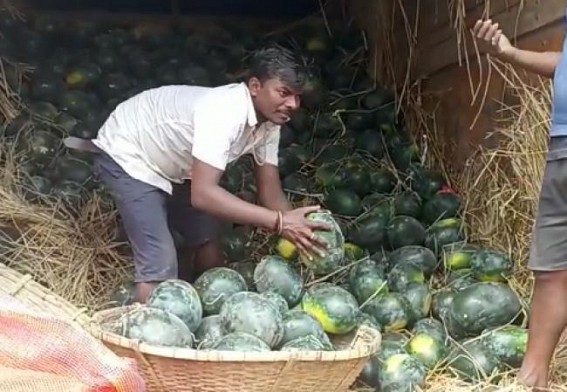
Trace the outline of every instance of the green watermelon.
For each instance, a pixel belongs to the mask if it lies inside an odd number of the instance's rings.
[[[329,283],[319,283],[307,290],[302,300],[301,305],[302,309],[316,319],[321,325],[325,332],[338,335],[343,335],[349,333],[356,327],[358,308],[359,306],[354,296],[349,292],[342,288]]]
[[[379,378],[380,382],[381,392],[412,392],[418,387],[424,387],[427,374],[427,369],[418,359],[408,354],[394,354],[385,360],[382,367]]]
[[[361,199],[354,191],[346,189],[335,189],[328,192],[325,196],[323,203],[329,210],[335,214],[349,216],[357,216],[361,212],[362,208]]]
[[[303,294],[303,285],[299,274],[293,269],[289,263],[279,256],[264,256],[257,265],[254,272],[254,281],[257,291],[261,293],[271,291],[280,294],[286,301],[289,307],[292,308],[298,304]]]
[[[236,332],[240,332],[250,334],[259,338],[271,348],[277,347],[283,337],[284,329],[282,314],[270,301],[258,293],[241,291],[234,294],[224,301],[219,313],[221,325],[224,333],[228,334]]]
[[[506,282],[511,275],[513,264],[509,256],[499,251],[491,249],[481,249],[473,254],[471,260],[471,270],[475,278],[479,281],[485,281]]]
[[[433,293],[432,300],[432,314],[436,319],[440,320],[444,319],[450,307],[454,297],[456,291],[450,288],[446,288],[437,291]]]
[[[421,319],[425,317],[429,314],[431,307],[432,299],[432,295],[430,289],[428,285],[424,283],[410,283],[405,289],[402,293],[407,300],[410,305],[412,312],[413,316],[413,320],[417,320]]]
[[[187,324],[174,314],[162,309],[140,306],[127,311],[120,319],[121,329],[121,335],[127,338],[152,345],[172,347],[189,348],[193,346],[193,335]]]
[[[289,310],[289,306],[287,302],[283,296],[273,291],[265,291],[261,293],[262,296],[270,301],[282,315]]]
[[[283,314],[284,334],[280,344],[280,346],[295,339],[310,335],[312,335],[331,346],[331,343],[322,326],[315,318],[305,311],[300,309],[295,309],[287,311]]]
[[[456,375],[466,381],[473,382],[478,382],[486,379],[500,372],[501,368],[501,364],[496,356],[479,340],[473,339],[462,341],[455,347],[454,347],[447,357],[447,367]]]
[[[371,297],[388,291],[388,285],[384,274],[375,261],[370,259],[367,259],[354,265],[349,272],[349,276],[348,280],[351,290],[360,305],[362,304]]]
[[[438,220],[456,217],[458,216],[461,210],[461,201],[458,195],[452,192],[445,192],[442,191],[438,192],[424,204],[422,211],[421,220],[426,224],[432,224]]]
[[[426,234],[425,228],[421,222],[414,218],[409,216],[398,215],[392,218],[390,225],[387,232],[387,236],[391,247],[395,249],[410,245],[422,245],[424,242]]]
[[[344,246],[345,240],[340,227],[329,211],[323,211],[307,214],[307,220],[315,222],[320,222],[331,227],[331,231],[314,231],[315,235],[327,243],[329,247],[325,251],[325,256],[312,256],[312,259],[302,253],[300,257],[301,262],[305,265],[317,275],[326,275],[331,273],[338,269],[342,264],[344,259]]]
[[[212,349],[219,351],[257,352],[267,352],[271,351],[270,346],[258,337],[249,333],[237,331],[235,332],[228,333],[221,337],[212,347]]]
[[[397,183],[397,179],[392,172],[385,168],[380,168],[373,171],[370,175],[372,190],[373,191],[380,194],[390,194],[394,189]]]
[[[432,369],[444,359],[447,354],[447,346],[435,337],[422,332],[416,334],[410,339],[406,345],[406,349],[409,354],[416,358],[428,369]]]
[[[322,341],[314,335],[308,335],[296,338],[285,343],[280,349],[280,351],[331,351],[332,349],[326,343]]]
[[[434,337],[434,338],[443,343],[447,341],[447,335],[444,326],[442,322],[436,319],[432,318],[423,318],[415,322],[411,330],[412,335],[423,334]]]
[[[218,267],[207,270],[196,279],[193,286],[197,291],[201,299],[203,308],[203,314],[207,316],[209,315],[218,314],[225,301],[235,293],[244,292],[248,289],[246,282],[242,276],[235,270],[224,267]]]
[[[198,293],[192,285],[182,280],[176,279],[171,279],[160,283],[153,288],[146,302],[149,307],[163,309],[179,317],[189,328],[193,332],[197,329],[202,320],[203,310],[200,298]]]
[[[197,349],[203,349],[212,348],[223,336],[223,332],[220,317],[219,315],[211,315],[203,318],[199,326],[195,332],[195,343]]]
[[[442,254],[442,250],[447,246],[457,243],[465,241],[464,229],[461,220],[454,218],[448,218],[436,222],[427,228],[427,230],[424,242],[426,246],[432,250],[437,254]]]
[[[459,291],[455,294],[446,314],[447,328],[449,332],[452,336],[461,337],[476,336],[486,329],[503,325],[512,322],[519,314],[522,309],[521,303],[517,294],[506,284],[490,282],[488,283],[483,282],[476,283]]]
[[[438,260],[434,253],[430,249],[420,245],[407,245],[394,250],[389,254],[388,258],[393,266],[400,265],[412,265],[420,269],[426,276],[430,276],[437,268],[438,264]]]
[[[375,318],[378,323],[382,326],[385,332],[398,331],[403,329],[411,323],[413,317],[410,304],[404,296],[399,293],[392,292],[379,295],[368,300],[368,301],[365,305],[361,307],[362,311],[369,314]]]
[[[393,291],[398,292],[402,292],[406,290],[408,286],[412,283],[425,283],[425,277],[423,271],[418,267],[414,265],[410,264],[397,264],[389,271],[387,279],[388,285]]]
[[[500,362],[507,365],[512,368],[516,369],[520,367],[527,349],[528,335],[528,329],[514,325],[505,325],[507,326],[493,328],[483,331],[481,340],[486,348],[497,357]]]
[[[403,192],[398,194],[394,197],[393,206],[395,215],[402,215],[409,216],[414,218],[419,219],[422,212],[422,207],[420,198],[416,194],[412,192]]]

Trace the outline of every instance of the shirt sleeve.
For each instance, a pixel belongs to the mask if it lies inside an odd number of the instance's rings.
[[[192,149],[192,156],[197,159],[218,169],[224,171],[227,165],[229,157],[230,147],[238,132],[238,125],[236,121],[231,121],[231,116],[224,116],[218,112],[218,105],[212,105],[201,105],[195,112],[193,119],[193,125],[194,133]]]
[[[256,153],[260,161],[271,165],[278,166],[278,162],[280,134],[280,126],[275,126],[267,129],[267,135],[265,141],[259,144],[256,150]]]

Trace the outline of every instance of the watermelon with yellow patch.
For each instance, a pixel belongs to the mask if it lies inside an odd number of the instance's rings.
[[[382,327],[385,332],[397,331],[402,330],[410,324],[413,318],[411,306],[407,300],[402,294],[393,292],[381,294],[368,300],[361,308],[362,311],[373,316]]]
[[[331,229],[329,231],[317,230],[314,231],[315,236],[328,244],[327,248],[324,256],[300,254],[300,259],[303,264],[317,275],[326,275],[331,273],[338,269],[343,263],[345,252],[344,244],[345,240],[340,226],[329,211],[321,211],[308,214],[306,218],[309,221],[323,223]]]
[[[317,284],[308,289],[302,299],[301,305],[303,310],[317,320],[322,326],[325,332],[338,335],[343,335],[352,331],[357,326],[357,316],[359,308],[358,303],[353,295],[344,289],[333,284],[325,282]]]
[[[431,369],[444,359],[447,354],[448,348],[443,342],[435,337],[423,332],[420,332],[413,336],[408,342],[405,347],[408,353],[419,360],[426,368]]]
[[[381,392],[413,392],[419,387],[425,386],[425,381],[427,374],[427,369],[418,359],[408,354],[394,354],[385,360],[382,367],[379,378],[381,388]]]

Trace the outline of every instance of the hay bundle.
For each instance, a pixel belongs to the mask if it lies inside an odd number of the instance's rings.
[[[27,200],[29,195],[19,179],[14,174],[16,170],[13,164],[8,163],[0,169],[0,225],[2,234],[0,256],[2,262],[22,273],[29,273],[38,281],[77,306],[86,306],[94,310],[105,304],[115,287],[119,286],[130,275],[128,257],[120,249],[120,243],[114,243],[116,229],[116,212],[109,207],[102,195],[95,194],[81,205],[81,209],[79,214],[64,200],[44,200],[40,203],[33,203]]]

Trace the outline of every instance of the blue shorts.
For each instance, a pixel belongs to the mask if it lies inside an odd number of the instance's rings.
[[[107,154],[100,152],[94,156],[94,170],[99,179],[103,183],[115,200],[120,217],[132,249],[135,267],[135,282],[159,282],[169,279],[178,278],[178,262],[177,251],[170,228],[173,228],[183,236],[185,244],[190,247],[196,247],[216,238],[220,225],[217,219],[192,207],[190,203],[191,197],[191,186],[190,181],[180,184],[173,184],[172,196],[160,189],[131,177]]]

